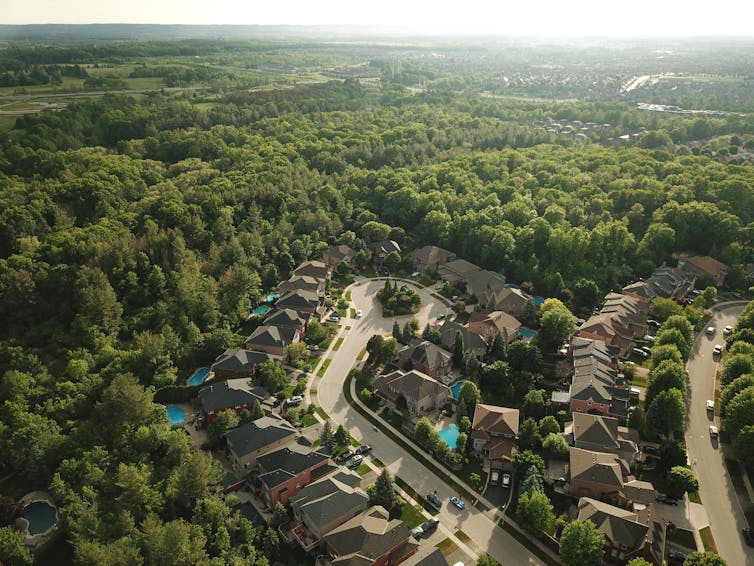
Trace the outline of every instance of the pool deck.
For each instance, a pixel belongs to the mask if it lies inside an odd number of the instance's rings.
[[[59,532],[59,517],[57,514],[57,507],[50,493],[43,491],[34,491],[27,494],[20,499],[18,503],[22,509],[34,502],[39,501],[43,501],[47,503],[56,510],[56,517],[55,522],[47,531],[31,536],[26,536],[28,532],[28,523],[23,517],[16,520],[17,527],[24,533],[26,546],[34,548],[39,546],[47,542]],[[23,525],[23,529],[19,528]]]

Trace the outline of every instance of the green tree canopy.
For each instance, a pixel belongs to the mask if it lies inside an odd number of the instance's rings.
[[[597,531],[592,521],[580,521],[576,520],[566,525],[563,530],[560,539],[560,556],[565,566],[599,566],[602,562],[605,540],[603,535]]]

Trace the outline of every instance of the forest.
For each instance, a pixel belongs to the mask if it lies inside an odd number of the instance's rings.
[[[220,472],[207,454],[191,450],[187,437],[170,427],[162,407],[154,402],[155,390],[178,383],[194,368],[212,361],[224,348],[241,346],[249,313],[299,262],[320,257],[325,246],[338,242],[363,250],[369,240],[394,239],[406,253],[425,244],[440,245],[545,297],[558,297],[575,312],[590,313],[605,293],[648,275],[680,249],[710,255],[729,265],[726,290],[749,296],[754,224],[754,120],[752,98],[742,101],[741,113],[719,116],[670,114],[638,110],[629,100],[542,100],[480,96],[472,72],[412,90],[374,57],[373,65],[387,76],[375,82],[351,78],[259,91],[231,88],[78,98],[59,111],[20,116],[0,139],[0,491],[13,499],[33,489],[49,489],[58,503],[66,540],[55,551],[74,564],[282,564],[277,535],[236,516],[219,494]],[[151,43],[104,46],[101,54],[86,46],[16,47],[2,51],[3,80],[30,72],[91,73],[91,63],[107,57],[158,57],[243,51],[247,44]],[[228,79],[225,70],[200,71],[196,78],[167,60],[130,69],[134,76],[184,80]],[[545,125],[568,121],[608,125],[581,139],[561,135]],[[347,58],[325,45],[304,52],[314,61],[320,48],[329,67]],[[290,64],[302,46],[281,52],[279,65]],[[6,528],[0,528],[0,548],[15,548]],[[32,559],[19,551],[8,564],[27,564]],[[703,92],[693,104],[708,103]]]

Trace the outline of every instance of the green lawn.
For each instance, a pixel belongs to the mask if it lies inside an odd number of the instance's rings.
[[[471,537],[470,537],[465,533],[461,530],[459,528],[454,534],[459,540],[467,544],[471,541]]]
[[[304,414],[302,418],[302,423],[303,427],[308,427],[318,423],[318,421],[314,415],[308,414]]]
[[[465,463],[463,467],[457,474],[467,485],[474,485],[470,480],[471,474],[475,473],[479,475],[483,482],[486,480],[487,475],[483,468],[483,460],[473,457],[469,457],[467,463]]]
[[[318,392],[317,388],[313,387],[309,390],[310,395],[316,395]]]
[[[356,468],[355,472],[361,476],[368,474],[371,470],[370,466],[367,464],[362,464]]]
[[[717,553],[718,551],[712,534],[711,527],[707,526],[699,531],[705,550]]]
[[[363,348],[359,354],[358,353],[357,360],[359,361],[363,360],[367,352],[366,348]]]
[[[699,492],[693,492],[688,494],[689,496],[689,501],[695,503],[701,504],[702,502],[700,497]]]
[[[329,415],[325,412],[323,408],[317,405],[315,405],[315,411],[322,419],[327,420],[329,419]]]
[[[317,377],[322,377],[329,366],[331,362],[331,359],[327,358],[329,359],[325,359],[323,363],[317,372]]]
[[[448,556],[458,548],[457,544],[449,538],[446,538],[440,542],[435,546],[439,548],[444,556]]]
[[[422,507],[417,505],[416,506],[406,503],[402,509],[400,519],[402,521],[411,529],[422,524],[426,520],[422,514]]]
[[[676,528],[672,535],[667,536],[668,540],[672,542],[693,550],[697,549],[694,537],[692,532],[686,529]]]
[[[344,338],[343,337],[339,337],[336,342],[334,346],[333,345],[333,350],[336,351],[340,348],[344,340]]]

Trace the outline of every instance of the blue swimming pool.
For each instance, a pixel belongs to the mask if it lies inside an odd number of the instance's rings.
[[[534,338],[536,335],[536,331],[531,330],[523,328],[519,328],[518,333],[519,337],[530,340]]]
[[[170,423],[174,425],[180,425],[185,423],[185,412],[183,408],[173,405],[167,405],[166,410],[168,417]]]
[[[441,439],[452,449],[456,449],[457,439],[460,433],[458,428],[455,424],[451,424],[450,426],[438,432]]]
[[[265,302],[269,303],[273,303],[275,301],[280,297],[279,293],[275,292],[276,293],[271,293],[266,296]]]
[[[194,386],[201,385],[209,374],[211,370],[205,367],[203,368],[198,368],[195,372],[190,378],[188,382],[189,385]]]
[[[453,398],[457,400],[459,396],[461,388],[465,382],[466,381],[460,381],[458,382],[452,386],[450,388]]]
[[[262,316],[266,314],[267,312],[271,310],[271,307],[267,305],[261,305],[257,307],[252,311],[252,315],[257,316]]]
[[[46,501],[41,500],[32,502],[23,509],[22,515],[28,522],[28,537],[43,533],[55,524],[57,517],[56,509]]]

